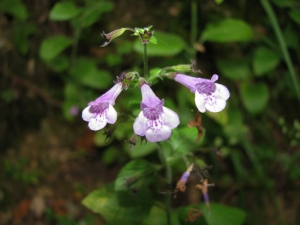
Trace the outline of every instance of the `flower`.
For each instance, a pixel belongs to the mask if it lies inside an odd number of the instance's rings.
[[[160,100],[154,93],[148,84],[145,83],[141,85],[142,98],[141,107],[142,111],[140,112],[133,125],[134,132],[140,136],[145,136],[148,141],[153,142],[157,142],[165,140],[169,138],[171,134],[171,130],[177,127],[179,123],[179,118],[177,114],[173,111],[168,108],[164,107],[164,100]]]
[[[122,82],[118,82],[109,90],[94,101],[89,103],[87,107],[83,110],[82,115],[83,120],[84,120],[90,123],[88,125],[91,130],[97,131],[105,127],[107,123],[113,124],[116,122],[117,118],[117,113],[113,106],[117,97],[121,92],[123,87],[122,86]]]
[[[208,79],[198,78],[189,76],[182,74],[176,74],[174,77],[175,81],[179,82],[189,88],[192,93],[195,93],[195,103],[199,111],[203,113],[207,110],[213,112],[220,112],[225,108],[226,104],[226,100],[229,98],[230,94],[227,88],[220,84],[214,82],[218,79],[218,75],[214,74],[210,80]]]

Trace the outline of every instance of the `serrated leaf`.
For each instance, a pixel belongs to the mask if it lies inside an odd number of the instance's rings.
[[[218,68],[225,77],[232,80],[245,80],[251,76],[250,67],[247,61],[243,59],[218,59],[216,62]]]
[[[89,4],[87,7],[83,12],[75,21],[75,25],[78,26],[78,25],[83,28],[85,28],[89,27],[99,20],[100,16],[104,13],[110,11],[114,8],[114,4],[112,2],[104,1],[99,1]]]
[[[289,15],[291,19],[299,25],[300,25],[300,10],[293,10],[289,12]]]
[[[176,35],[168,33],[161,32],[159,31],[155,31],[155,36],[157,40],[157,44],[154,44],[150,42],[147,46],[147,52],[148,56],[171,56],[175,55],[179,53],[184,49],[185,45],[185,44],[184,40],[180,37]],[[134,43],[134,50],[139,53],[142,54],[144,53],[144,47],[141,43],[140,39],[137,39]]]
[[[58,35],[44,40],[41,45],[39,52],[40,57],[45,61],[49,61],[53,59],[72,44],[72,40],[66,36]]]
[[[21,0],[2,0],[0,3],[0,11],[6,12],[7,13],[23,21],[25,21],[28,17],[28,13],[27,9],[24,4]]]
[[[248,111],[249,112],[253,114],[257,114],[263,111],[267,105],[269,98],[269,94],[268,87],[266,84],[262,83],[255,83],[257,84],[249,85],[247,84],[241,85],[241,91],[240,89],[241,97],[242,101],[245,107]]]
[[[87,86],[94,88],[99,88],[101,89],[110,87],[112,84],[112,78],[111,74],[107,71],[98,69],[95,62],[93,60],[86,58],[79,58],[74,67],[72,68],[70,72],[73,77],[77,79],[78,82]]]
[[[280,62],[280,56],[272,51],[264,47],[259,47],[255,52],[254,54],[253,65],[254,74],[258,76],[261,76],[266,73],[276,68]]]
[[[245,22],[241,20],[228,18],[223,20],[219,23],[218,24],[210,23],[206,26],[201,36],[201,40],[202,42],[206,41],[219,42],[223,43],[226,42],[245,42],[250,40],[253,39],[253,32],[251,26],[249,25]]]
[[[69,2],[57,2],[51,10],[49,16],[50,20],[55,21],[62,21],[69,20],[75,17],[81,13],[82,11],[82,9],[78,7],[72,2],[71,1]]]
[[[126,164],[121,170],[118,175],[115,181],[115,190],[117,191],[121,191],[128,190],[129,187],[132,187],[139,183],[138,186],[142,185],[141,184],[141,183],[145,184],[149,182],[155,170],[154,165],[143,159],[135,159]]]
[[[113,184],[110,184],[106,186],[92,192],[87,197],[83,199],[82,203],[88,208],[92,210],[93,212],[101,214],[104,219],[109,223],[114,224],[128,224],[144,220],[148,215],[150,211],[152,204],[152,198],[148,188],[144,187],[139,189],[138,192],[134,194],[130,192],[121,191],[119,192],[114,191]]]
[[[227,225],[241,225],[245,222],[246,215],[245,211],[242,210],[238,208],[226,206],[221,204],[214,203],[210,203],[210,206],[211,210],[207,210],[205,204],[201,204],[200,207],[206,220],[208,224],[209,225],[220,225],[218,224]]]

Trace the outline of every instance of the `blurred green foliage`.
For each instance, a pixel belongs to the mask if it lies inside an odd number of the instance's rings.
[[[155,30],[157,20],[153,22],[157,44],[149,44],[148,53],[151,68],[150,77],[153,87],[159,98],[165,98],[166,105],[178,112],[182,124],[174,131],[169,142],[163,142],[160,147],[153,143],[142,144],[138,141],[132,151],[124,141],[133,135],[132,124],[140,109],[139,105],[141,98],[139,89],[134,85],[117,99],[116,108],[119,113],[117,124],[109,127],[112,131],[112,141],[108,142],[102,131],[96,132],[93,143],[104,151],[102,159],[107,165],[123,164],[114,184],[108,184],[92,192],[83,200],[83,204],[95,212],[101,214],[108,224],[117,224],[123,221],[133,224],[165,224],[166,213],[161,203],[161,196],[157,196],[157,191],[166,181],[161,174],[165,168],[159,162],[156,150],[162,148],[175,176],[180,176],[186,169],[185,160],[198,163],[198,167],[203,167],[203,162],[213,165],[212,176],[216,185],[220,184],[222,192],[233,186],[238,186],[240,196],[234,203],[239,209],[211,202],[211,213],[207,212],[204,204],[196,206],[203,211],[203,215],[199,221],[191,224],[232,224],[259,224],[260,218],[250,212],[246,218],[247,207],[243,197],[248,194],[244,187],[257,188],[259,197],[264,190],[271,203],[276,206],[276,195],[273,190],[282,186],[275,186],[280,174],[286,174],[286,184],[293,185],[300,178],[299,153],[300,138],[298,81],[293,76],[293,70],[299,71],[300,48],[299,48],[300,2],[295,0],[250,1],[216,1],[186,1],[185,5],[196,7],[196,11],[202,10],[200,14],[179,15],[163,31]],[[0,11],[13,18],[12,35],[13,45],[21,56],[29,55],[32,35],[40,37],[39,56],[47,71],[54,72],[64,86],[59,87],[59,91],[63,97],[62,114],[70,122],[77,118],[69,111],[73,106],[83,109],[89,101],[93,100],[110,88],[117,76],[124,70],[142,73],[142,61],[143,47],[138,38],[125,36],[115,39],[106,49],[96,50],[104,41],[98,33],[125,26],[120,22],[109,26],[105,23],[115,20],[108,15],[118,6],[113,1],[101,0],[56,1],[49,13],[49,22],[69,27],[58,32],[40,34],[24,2],[20,0],[1,0]],[[202,116],[203,134],[199,142],[194,143],[200,132],[194,127],[187,127],[188,123],[195,118],[194,98],[189,91],[168,80],[159,79],[157,74],[163,67],[189,63],[189,59],[196,59],[205,79],[216,72],[220,75],[220,83],[227,86],[231,94],[226,110],[217,114],[207,113]],[[35,185],[40,180],[38,171],[28,169],[28,160],[22,159],[17,162],[4,161],[5,176],[11,176],[13,180]],[[171,215],[172,224],[186,224],[185,219],[191,205],[172,210]],[[2,89],[0,98],[9,104],[13,101],[13,91],[9,89]],[[49,218],[63,224],[76,224],[67,218]],[[278,22],[273,19],[264,12],[268,10],[276,12]],[[279,38],[272,24],[277,24],[285,39]],[[288,64],[288,60],[281,46],[286,48],[292,64],[292,71]],[[222,158],[212,153],[215,148],[221,152]],[[146,26],[152,24],[140,24],[135,20],[134,26]],[[196,26],[191,28],[192,20],[197,20]],[[270,4],[269,8],[262,7],[266,2]],[[279,211],[277,218],[282,216]]]

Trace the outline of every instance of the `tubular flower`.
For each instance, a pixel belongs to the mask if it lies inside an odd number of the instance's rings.
[[[89,103],[87,107],[83,110],[82,115],[83,120],[89,122],[88,125],[90,129],[96,131],[101,129],[105,127],[107,123],[113,124],[116,122],[117,118],[117,113],[113,106],[118,95],[121,93],[122,89],[122,82],[118,82],[109,90],[94,101]]]
[[[218,79],[218,75],[214,74],[210,80],[208,79],[198,78],[189,76],[182,74],[176,74],[174,77],[175,81],[180,83],[189,88],[192,93],[195,93],[195,103],[199,111],[203,113],[207,110],[213,112],[220,112],[225,108],[226,104],[226,100],[229,98],[230,94],[227,88],[220,84],[214,82]]]
[[[157,142],[165,140],[169,138],[171,134],[171,130],[175,128],[179,125],[179,118],[177,114],[173,111],[168,108],[164,107],[164,100],[160,100],[154,93],[148,84],[144,83],[141,87],[142,97],[141,107],[142,111],[140,112],[133,125],[134,132],[140,136],[145,136],[148,141],[153,142]]]

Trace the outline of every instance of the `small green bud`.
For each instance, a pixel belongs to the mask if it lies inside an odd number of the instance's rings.
[[[151,26],[150,26],[146,28],[141,29],[143,28],[135,28],[135,32],[134,32],[133,36],[139,36],[142,41],[142,44],[148,44],[149,42],[154,43],[156,44],[157,42],[155,38],[153,36],[154,31],[150,32],[150,29],[153,27]]]
[[[107,40],[107,41],[103,43],[100,47],[102,47],[106,46],[115,38],[122,35],[126,30],[131,30],[129,31],[135,32],[135,30],[131,28],[122,28],[115,30],[107,34],[104,33],[104,32],[100,35]]]
[[[195,70],[194,68],[196,64],[196,62],[195,61],[191,61],[191,64],[182,64],[168,67],[164,68],[164,70],[168,70],[169,69],[173,70],[177,72],[196,72],[194,73],[200,72],[201,74],[201,71],[199,70]]]

